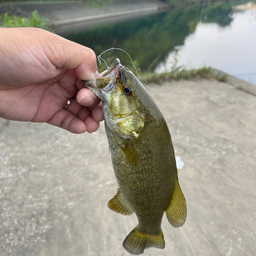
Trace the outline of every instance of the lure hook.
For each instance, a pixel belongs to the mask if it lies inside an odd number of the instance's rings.
[[[101,65],[101,61],[103,61],[103,62],[107,68],[108,70],[109,68],[109,67],[106,62],[101,56],[101,54],[98,56],[97,57],[99,64],[100,65]]]

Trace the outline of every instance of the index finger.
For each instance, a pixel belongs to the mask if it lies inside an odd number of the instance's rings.
[[[47,52],[48,57],[55,66],[59,68],[69,69],[74,71],[77,77],[83,80],[92,80],[95,78],[95,74],[97,70],[96,56],[93,50],[89,48],[79,44],[66,39],[60,36],[50,33],[45,32],[45,36],[49,39],[51,45],[50,49],[53,51]]]

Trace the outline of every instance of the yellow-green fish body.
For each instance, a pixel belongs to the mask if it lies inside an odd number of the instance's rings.
[[[125,239],[123,245],[126,250],[133,254],[139,254],[143,253],[144,249],[149,247],[164,248],[165,244],[161,227],[161,223],[164,212],[165,212],[170,223],[175,227],[179,227],[185,222],[186,216],[186,204],[184,196],[179,186],[174,151],[168,127],[162,114],[141,83],[132,72],[120,64],[120,62],[117,58],[110,69],[102,73],[100,78],[93,83],[85,83],[86,87],[93,91],[103,102],[103,112],[105,120],[106,132],[111,152],[112,160],[115,173],[119,188],[116,195],[110,200],[108,205],[111,210],[130,216],[134,211],[138,219],[138,224]]]

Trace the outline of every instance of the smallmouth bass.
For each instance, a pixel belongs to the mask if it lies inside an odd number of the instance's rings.
[[[165,212],[170,223],[175,227],[179,227],[183,225],[185,221],[187,211],[185,198],[179,185],[174,151],[168,127],[162,114],[141,83],[135,75],[127,68],[121,64],[119,59],[115,59],[111,67],[101,73],[99,78],[89,82],[84,82],[85,86],[89,89],[102,100],[103,112],[105,123],[105,127],[111,153],[113,166],[118,185],[119,187],[115,196],[109,201],[108,205],[110,209],[125,215],[131,215],[134,211],[138,220],[138,224],[125,239],[123,243],[124,248],[132,254],[142,254],[146,248],[153,247],[164,249],[165,245],[164,237],[161,228],[162,217]]]

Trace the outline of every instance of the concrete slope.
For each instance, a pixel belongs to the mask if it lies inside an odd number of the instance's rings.
[[[125,256],[129,255],[122,247],[123,238],[137,225],[136,216],[123,216],[108,209],[107,204],[115,193],[117,188],[103,125],[95,134],[75,135],[49,125],[17,122],[12,122],[6,127],[5,120],[0,119],[0,255],[39,256],[71,256]],[[184,80],[180,82],[169,82],[161,86],[150,85],[155,89],[148,89],[165,116],[171,132],[176,153],[186,165],[179,172],[180,183],[186,197],[188,209],[187,221],[183,227],[176,229],[169,224],[164,215],[163,228],[166,244],[165,250],[147,249],[144,255],[201,256],[230,255],[235,256],[253,256],[256,250],[255,232],[256,228],[256,164],[255,160],[256,154],[256,97],[239,90],[228,84],[210,80]],[[179,89],[173,92],[178,85]]]
[[[32,11],[37,10],[41,18],[49,18],[52,29],[59,34],[70,33],[74,30],[88,27],[92,27],[105,22],[111,22],[130,19],[152,14],[166,9],[165,5],[156,3],[153,1],[137,0],[139,1],[117,1],[111,4],[98,9],[85,1],[78,1],[74,2],[70,1],[42,2],[17,2],[0,4],[0,13],[8,12],[11,15],[25,16],[25,17],[30,15]]]

